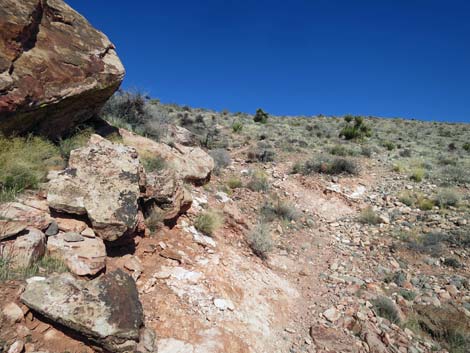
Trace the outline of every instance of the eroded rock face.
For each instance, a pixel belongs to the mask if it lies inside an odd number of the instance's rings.
[[[192,197],[189,191],[184,186],[182,180],[177,178],[174,171],[169,170],[165,170],[157,173],[150,173],[146,175],[146,183],[145,192],[143,196],[144,201],[146,201],[148,207],[156,206],[163,212],[163,221],[171,221],[176,219],[181,214],[187,211],[191,207],[192,201]]]
[[[139,340],[140,330],[143,325],[143,310],[138,295],[134,280],[120,269],[102,276],[92,281],[78,280],[69,274],[56,275],[42,281],[30,282],[21,296],[21,300],[24,304],[48,318],[78,332],[99,344],[111,352],[134,352]]]
[[[132,232],[137,225],[138,201],[140,194],[140,188],[144,183],[143,169],[134,148],[119,144],[115,144],[97,135],[93,135],[86,147],[78,149],[72,151],[69,162],[69,167],[64,171],[58,174],[55,179],[51,180],[47,198],[50,207],[56,211],[80,215],[87,215],[91,222],[95,232],[100,238],[110,241],[116,240],[128,232]]]
[[[73,242],[66,241],[65,233],[54,236],[48,238],[47,245],[47,252],[53,257],[62,259],[72,273],[80,276],[89,275],[94,275],[106,267],[106,249],[102,239],[98,238],[92,238],[82,237],[81,241]]]
[[[210,178],[211,173],[214,168],[214,160],[205,151],[198,147],[192,147],[184,146],[174,142],[173,148],[165,144],[156,142],[147,138],[137,135],[124,129],[120,129],[119,132],[122,137],[125,144],[132,146],[143,155],[151,156],[157,158],[161,158],[166,162],[168,167],[176,172],[177,176],[184,181],[196,184],[205,184]]]
[[[0,0],[0,130],[7,134],[14,133],[34,132],[53,137],[58,136],[77,124],[94,116],[122,82],[125,72],[113,45],[105,35],[93,28],[87,20],[61,0]]]

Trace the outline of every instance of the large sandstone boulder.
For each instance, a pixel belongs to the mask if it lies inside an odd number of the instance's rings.
[[[93,28],[87,20],[61,0],[0,0],[0,130],[7,134],[14,133],[34,132],[53,137],[58,136],[77,124],[94,116],[106,101],[121,84],[125,72],[112,44],[104,34]]]
[[[45,234],[38,230],[33,228],[27,228],[25,234],[20,234],[14,241],[3,244],[0,243],[0,253],[4,257],[9,260],[10,264],[13,268],[27,268],[36,262],[45,254],[46,248],[46,238]]]
[[[87,146],[72,151],[69,162],[69,167],[64,171],[58,174],[56,178],[50,181],[47,199],[50,207],[56,211],[80,215],[87,215],[97,235],[104,240],[113,241],[134,230],[137,224],[138,202],[140,195],[140,189],[144,184],[144,177],[143,169],[134,148],[119,144],[115,144],[97,135],[93,135]]]
[[[123,139],[124,144],[134,147],[142,156],[149,156],[162,159],[167,163],[168,167],[175,171],[179,178],[187,182],[198,184],[203,184],[209,180],[211,173],[214,168],[214,160],[205,151],[198,147],[194,147],[186,146],[176,143],[171,146],[151,140],[120,128],[119,132]]]
[[[61,324],[81,334],[112,352],[135,352],[141,329],[143,325],[143,311],[134,280],[127,274],[121,270],[117,270],[90,281],[76,279],[70,274],[56,275],[44,280],[30,282],[21,296],[21,301],[30,308],[53,321]]]

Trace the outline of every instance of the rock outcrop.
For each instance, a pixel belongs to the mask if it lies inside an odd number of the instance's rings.
[[[12,242],[5,244],[0,244],[0,252],[11,264],[15,268],[27,268],[37,261],[44,255],[46,248],[46,238],[45,234],[38,230],[33,228],[27,228],[26,233],[20,235]]]
[[[113,45],[105,35],[92,27],[88,21],[61,0],[0,0],[0,131],[6,134],[32,132],[38,133],[51,137],[59,136],[72,127],[94,116],[106,101],[121,84],[125,72]]]
[[[171,146],[151,140],[120,128],[119,132],[123,139],[124,144],[134,147],[140,154],[162,159],[166,162],[168,167],[176,172],[177,176],[184,181],[196,184],[204,184],[210,179],[211,173],[214,168],[214,160],[205,151],[198,147],[191,147],[185,146],[175,143]]]
[[[30,282],[21,296],[21,301],[30,308],[53,321],[61,324],[77,332],[95,342],[111,352],[135,352],[140,339],[141,329],[143,325],[143,311],[134,280],[120,269],[90,281],[78,280],[69,274],[56,275],[44,280]]]
[[[104,240],[112,241],[135,229],[137,223],[138,201],[140,194],[140,187],[144,185],[144,179],[143,169],[134,148],[119,144],[115,144],[97,135],[93,135],[86,147],[78,149],[72,151],[69,162],[69,167],[63,172],[59,173],[55,179],[51,180],[47,198],[50,207],[57,211],[72,214],[87,215],[96,234]]]

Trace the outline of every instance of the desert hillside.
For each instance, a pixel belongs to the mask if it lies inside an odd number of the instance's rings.
[[[125,73],[110,41],[61,0],[27,1],[21,7],[13,0],[0,0],[0,217],[0,352],[73,353],[109,352],[172,353],[297,353],[358,352],[387,353],[470,352],[470,125],[360,116],[274,116],[260,109],[250,113],[219,111],[165,103],[137,92],[117,90]]]

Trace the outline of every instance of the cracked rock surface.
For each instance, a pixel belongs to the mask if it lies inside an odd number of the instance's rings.
[[[0,0],[0,131],[7,134],[15,133],[34,132],[53,137],[59,136],[77,124],[92,117],[119,86],[124,76],[124,69],[116,53],[113,45],[105,35],[92,27],[88,21],[61,0]]]

